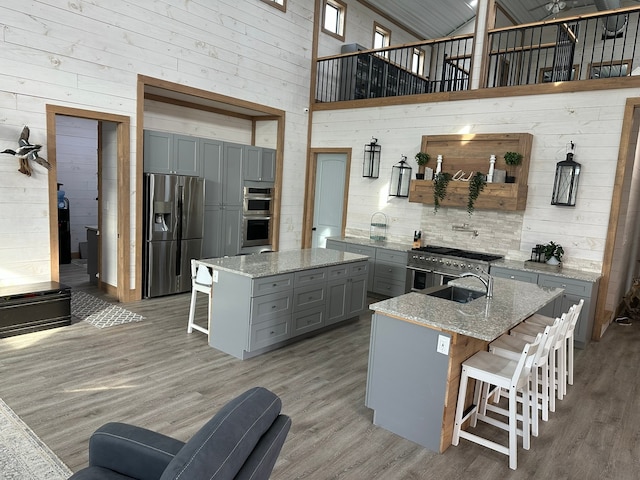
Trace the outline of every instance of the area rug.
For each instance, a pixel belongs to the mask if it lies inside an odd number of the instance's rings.
[[[71,314],[76,317],[98,328],[104,328],[122,324],[144,320],[145,317],[103,300],[99,298],[84,292],[72,290],[71,297]]]
[[[0,398],[0,479],[5,480],[59,480],[66,479],[73,473],[5,403]]]

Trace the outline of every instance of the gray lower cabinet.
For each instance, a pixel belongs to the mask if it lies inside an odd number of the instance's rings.
[[[543,287],[560,288],[564,289],[563,295],[537,312],[550,317],[560,317],[563,313],[567,312],[572,305],[576,304],[582,299],[584,303],[574,334],[575,344],[577,348],[585,348],[591,338],[595,314],[595,310],[599,281],[593,282],[548,274],[498,267],[491,267],[491,274],[498,277],[507,278],[537,284]]]
[[[351,252],[369,256],[368,287],[371,292],[382,295],[393,297],[407,293],[406,267],[407,259],[407,254],[405,250],[395,250],[376,246],[362,245],[334,239],[328,239],[326,243],[326,248],[335,250]]]
[[[213,308],[209,344],[213,347],[241,359],[245,359],[284,345],[295,338],[326,326],[357,316],[369,309],[366,297],[367,287],[368,261],[362,261],[253,279],[243,275],[223,270],[217,271],[218,280],[214,284]],[[333,314],[340,309],[340,315]],[[334,315],[330,322],[329,315]]]
[[[406,252],[376,247],[373,287],[370,289],[375,293],[393,297],[407,293],[406,286],[406,270],[407,256]]]

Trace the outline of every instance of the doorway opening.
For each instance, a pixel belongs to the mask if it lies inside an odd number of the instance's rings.
[[[128,301],[130,294],[130,227],[130,208],[129,195],[122,192],[129,192],[130,178],[129,136],[130,121],[128,117],[59,106],[47,105],[47,153],[51,169],[49,176],[50,234],[51,260],[51,278],[55,281],[60,281],[60,252],[67,247],[61,248],[59,234],[58,191],[59,176],[58,151],[58,130],[68,133],[73,131],[74,119],[78,119],[76,125],[83,125],[89,129],[94,125],[97,129],[95,145],[87,145],[88,156],[92,155],[91,149],[95,149],[97,186],[97,194],[94,198],[96,215],[86,220],[93,225],[75,225],[75,236],[76,240],[83,235],[79,231],[87,226],[95,228],[97,244],[95,253],[97,284],[99,288],[122,302]],[[63,173],[65,169],[61,167],[60,171],[68,183],[73,181],[73,175]],[[81,249],[77,247],[69,247],[72,251]],[[83,223],[78,218],[76,223]],[[69,202],[69,210],[73,207]]]

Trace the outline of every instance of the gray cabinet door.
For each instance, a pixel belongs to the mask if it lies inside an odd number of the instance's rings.
[[[200,148],[202,155],[202,164],[203,176],[205,179],[205,206],[218,206],[222,205],[223,177],[223,154],[222,149],[223,143],[215,140],[202,139]]]
[[[172,173],[173,141],[173,135],[169,133],[144,130],[144,137],[143,155],[144,159],[144,171],[148,173],[159,173],[168,174]]]
[[[359,315],[367,310],[367,274],[349,278],[349,284],[347,293],[349,297],[348,304],[347,318],[350,318]]]
[[[202,172],[201,170],[199,152],[199,139],[197,138],[183,135],[174,135],[173,144],[174,170],[176,174],[195,176],[200,176]]]
[[[232,206],[224,205],[222,211],[222,256],[232,256],[237,255],[240,251],[241,219],[241,206]]]
[[[224,156],[223,179],[222,204],[227,205],[241,206],[242,202],[242,184],[243,166],[245,146],[228,143],[224,143]]]
[[[261,151],[261,181],[270,182],[275,182],[276,168],[276,152],[274,149],[262,148]]]
[[[202,258],[211,258],[223,256],[222,239],[222,208],[219,206],[205,206],[204,213],[204,226],[202,250]]]
[[[327,307],[325,321],[325,325],[330,325],[347,319],[348,307],[348,294],[347,292],[348,278],[343,278],[338,280],[330,281],[327,286]]]

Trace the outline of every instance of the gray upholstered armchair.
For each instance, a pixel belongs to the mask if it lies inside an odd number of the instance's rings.
[[[143,480],[165,480],[174,479],[195,480],[202,479],[235,480],[248,479],[255,480],[268,480],[292,422],[288,416],[280,414],[281,400],[267,389],[256,387],[245,392],[228,403],[186,443],[149,430],[121,423],[109,423],[98,429],[91,437],[89,447],[89,466],[72,475],[73,480],[101,479],[116,480],[136,479]]]

